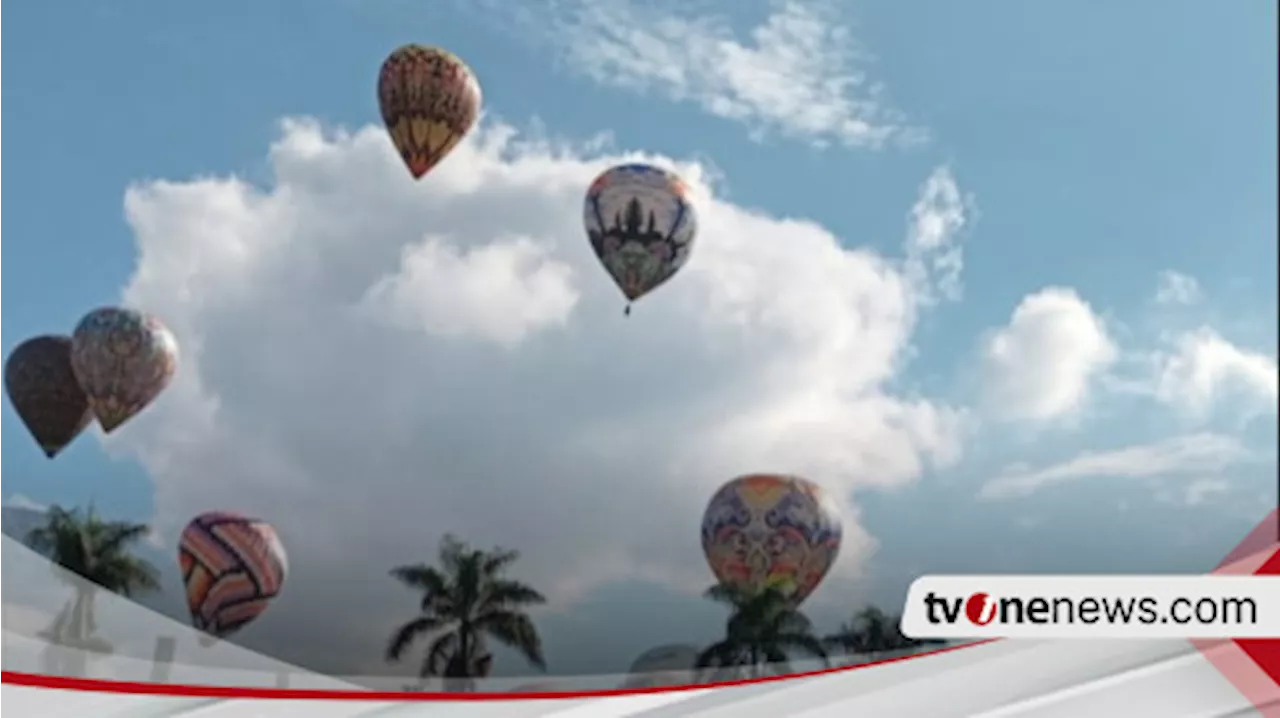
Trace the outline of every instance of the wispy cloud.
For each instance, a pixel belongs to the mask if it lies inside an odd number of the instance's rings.
[[[1025,496],[1047,487],[1079,480],[1107,478],[1125,478],[1136,479],[1166,476],[1200,477],[1217,475],[1228,467],[1250,460],[1251,453],[1236,439],[1221,435],[1202,433],[1173,438],[1150,444],[1138,445],[1103,452],[1085,452],[1067,461],[1037,469],[1021,466],[1011,468],[988,482],[980,489],[979,498],[994,500]]]
[[[519,22],[525,38],[549,46],[570,69],[603,85],[693,104],[709,114],[746,125],[756,140],[775,134],[821,146],[880,147],[892,141],[915,143],[925,140],[925,131],[907,126],[901,113],[889,106],[881,85],[870,80],[863,69],[867,59],[849,26],[832,6],[821,3],[778,2],[764,19],[746,33],[735,32],[727,20],[711,14],[698,14],[695,5],[625,0],[544,0],[513,14],[508,4],[477,0],[506,21]]]
[[[1226,492],[1229,488],[1229,483],[1223,479],[1199,479],[1192,482],[1185,487],[1183,494],[1183,500],[1185,504],[1193,506],[1202,504],[1208,496]]]
[[[1193,305],[1199,303],[1203,298],[1203,293],[1196,278],[1176,271],[1166,270],[1160,273],[1156,293],[1154,299],[1157,304],[1164,305]]]
[[[962,290],[963,250],[958,240],[976,212],[976,204],[972,195],[962,194],[949,167],[936,168],[921,188],[919,198],[911,209],[909,234],[906,243],[906,272],[927,302],[934,302],[940,298],[955,301],[961,298]]]

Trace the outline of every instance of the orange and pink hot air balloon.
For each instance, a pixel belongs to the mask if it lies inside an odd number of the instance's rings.
[[[782,589],[796,605],[804,601],[822,581],[838,555],[842,537],[842,525],[836,504],[818,485],[799,477],[771,474],[756,474],[736,478],[723,485],[712,497],[705,511],[702,526],[702,546],[711,569],[719,582],[749,592],[758,591],[770,586]]]

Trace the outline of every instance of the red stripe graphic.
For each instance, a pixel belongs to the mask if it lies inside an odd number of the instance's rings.
[[[580,699],[681,692],[706,689],[761,684],[844,672],[951,652],[992,642],[979,641],[973,643],[855,665],[785,675],[716,683],[573,692],[501,693],[466,693],[375,691],[323,689],[290,689],[201,685],[170,685],[54,676],[8,671],[0,671],[0,682],[30,687],[105,693],[162,696],[240,699],[355,701],[495,701]]]

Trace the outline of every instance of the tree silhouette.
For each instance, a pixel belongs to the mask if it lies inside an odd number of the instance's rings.
[[[142,591],[158,589],[158,570],[148,562],[132,554],[130,547],[149,533],[149,527],[144,524],[102,520],[91,505],[83,514],[79,509],[67,510],[55,505],[47,511],[43,524],[28,531],[25,542],[29,547],[43,554],[56,566],[83,580],[72,582],[75,594],[64,606],[53,623],[42,635],[52,643],[72,648],[78,665],[69,669],[75,675],[84,675],[83,650],[104,653],[110,651],[110,645],[94,635],[97,627],[94,609],[96,589],[102,588],[128,597]]]
[[[750,677],[760,677],[766,666],[779,675],[791,672],[789,661],[793,652],[802,652],[821,659],[826,665],[827,655],[821,640],[814,635],[812,624],[779,589],[770,587],[760,591],[748,592],[726,584],[718,584],[708,589],[704,594],[707,599],[729,606],[731,610],[724,638],[702,650],[694,667],[714,679],[741,678],[744,672]]]
[[[855,614],[850,621],[845,623],[834,633],[824,638],[823,643],[829,647],[847,654],[865,654],[872,657],[889,652],[900,651],[932,645],[945,645],[945,641],[933,639],[916,639],[905,636],[900,630],[900,616],[888,614],[876,606],[868,606]]]
[[[388,662],[398,662],[407,648],[419,638],[430,635],[434,637],[420,670],[420,677],[443,677],[446,691],[474,691],[476,678],[488,677],[493,661],[485,642],[491,638],[521,653],[530,664],[545,671],[541,639],[533,622],[523,609],[546,602],[544,597],[528,585],[504,577],[505,570],[519,558],[518,552],[497,548],[490,551],[476,550],[446,533],[439,550],[438,567],[421,564],[398,567],[390,575],[422,594],[419,615],[399,628],[390,640],[386,653]]]

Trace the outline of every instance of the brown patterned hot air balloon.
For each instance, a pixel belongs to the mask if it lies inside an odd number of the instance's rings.
[[[88,399],[75,377],[70,360],[72,341],[69,336],[43,335],[26,340],[11,352],[5,364],[4,378],[6,391],[18,415],[48,458],[52,459],[76,438],[93,419]]]
[[[420,179],[442,160],[463,138],[476,123],[481,105],[481,91],[475,75],[463,61],[446,50],[418,45],[406,45],[395,50],[382,65],[378,82],[378,98],[381,115],[396,148],[414,178]]]
[[[178,356],[178,346],[172,333],[156,318],[131,309],[109,307],[97,309],[87,314],[76,327],[72,337],[71,366],[104,432],[109,433],[146,408],[167,386],[175,374]]]

